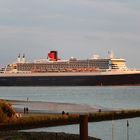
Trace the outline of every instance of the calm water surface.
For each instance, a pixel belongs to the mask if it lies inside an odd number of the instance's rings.
[[[138,86],[130,87],[124,86],[118,87],[120,86],[110,87],[92,87],[88,86],[90,87],[0,87],[0,99],[5,99],[26,100],[28,98],[33,101],[44,101],[55,102],[74,103],[85,104],[101,106],[104,107],[108,108],[135,109],[140,109],[140,87]],[[107,122],[90,123],[89,126],[89,135],[91,136],[95,136],[103,139],[104,140],[111,140],[112,138],[112,122],[110,121],[105,121]],[[113,126],[114,134],[114,140],[127,140],[126,135],[126,120],[120,120],[118,121],[114,121],[114,128]],[[130,128],[130,139],[128,140],[140,140],[140,118],[136,118],[134,119],[129,119],[130,125],[129,130]],[[54,131],[74,133],[79,133],[79,127],[78,125],[73,125],[75,126],[53,127],[54,128],[37,129],[37,131]]]

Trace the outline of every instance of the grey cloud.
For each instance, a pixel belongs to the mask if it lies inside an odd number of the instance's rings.
[[[47,52],[51,49],[55,49],[60,51],[61,57],[65,59],[73,55],[74,56],[78,55],[77,58],[88,58],[91,52],[98,53],[104,55],[109,49],[113,49],[117,54],[118,56],[122,56],[130,61],[130,65],[135,65],[140,68],[140,65],[136,61],[139,57],[140,46],[139,48],[140,40],[140,12],[139,8],[140,2],[135,0],[135,2],[122,0],[58,0],[4,0],[6,1],[0,0],[0,53],[1,51],[0,59],[4,61],[0,63],[8,63],[20,52],[26,53],[32,61],[34,58],[46,56]],[[11,48],[11,53],[7,56],[7,51]],[[135,54],[134,57],[130,57],[130,53]],[[78,51],[82,51],[81,52],[77,54]]]

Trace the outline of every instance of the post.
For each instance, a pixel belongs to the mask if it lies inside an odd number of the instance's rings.
[[[88,115],[80,115],[80,140],[88,140]]]
[[[114,120],[112,120],[112,140],[114,140]]]
[[[114,125],[115,127],[114,120],[115,114],[113,112],[112,121],[112,140],[114,140]]]
[[[129,121],[127,119],[127,140],[129,140]]]

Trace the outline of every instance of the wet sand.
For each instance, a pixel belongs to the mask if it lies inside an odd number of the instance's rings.
[[[42,113],[40,114],[44,113],[45,115],[45,113],[49,114],[53,113],[51,114],[58,114],[62,113],[62,111],[70,113],[87,113],[91,112],[89,113],[97,112],[101,109],[102,111],[109,110],[99,106],[93,106],[85,104],[68,103],[63,103],[49,102],[33,101],[25,101],[13,100],[9,100],[9,101],[12,105],[13,107],[17,112],[22,113],[24,112],[24,107],[28,107],[30,113]]]

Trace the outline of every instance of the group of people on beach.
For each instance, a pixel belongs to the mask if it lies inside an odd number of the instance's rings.
[[[28,107],[24,107],[24,114],[28,114],[29,112],[29,111]]]
[[[69,115],[68,111],[66,114],[65,111],[62,111],[62,115]]]
[[[29,112],[29,108],[28,107],[24,107],[24,114],[28,114]],[[29,98],[27,96],[27,102],[29,102]]]

